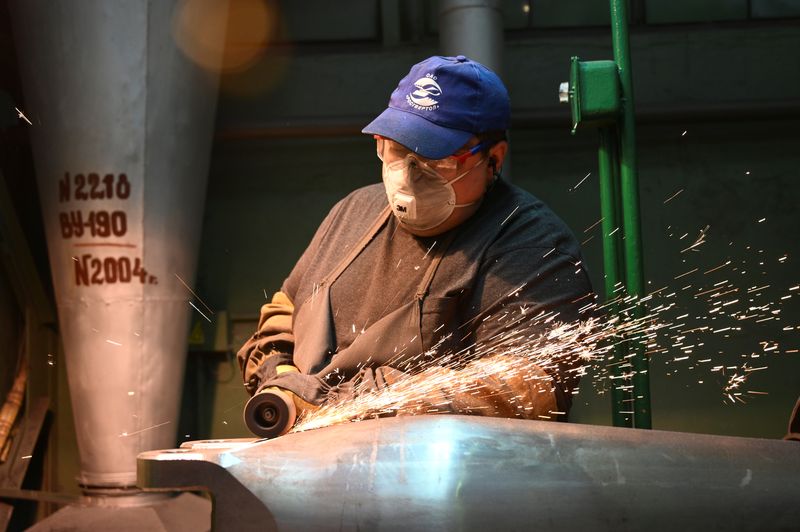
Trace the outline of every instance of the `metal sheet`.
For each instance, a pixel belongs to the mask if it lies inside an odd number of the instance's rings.
[[[190,295],[175,275],[191,283],[195,274],[218,79],[188,60],[174,43],[172,25],[179,2],[81,0],[55,3],[44,0],[21,0],[10,3],[25,95],[25,113],[32,120],[31,137],[80,452],[81,483],[96,486],[125,486],[135,483],[135,456],[143,450],[173,445],[185,358]],[[225,36],[213,27],[227,22],[222,18],[207,21],[209,35]]]
[[[800,519],[800,448],[793,442],[503,419],[443,415],[376,419],[283,436],[273,440],[243,440],[187,443],[179,450],[146,452],[139,456],[139,484],[145,488],[207,486],[215,495],[215,530],[240,530],[255,524],[262,530],[454,530],[794,530]]]

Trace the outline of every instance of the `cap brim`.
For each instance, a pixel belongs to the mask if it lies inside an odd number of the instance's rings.
[[[440,159],[451,155],[464,145],[474,135],[470,132],[446,128],[433,123],[418,115],[389,107],[362,130],[362,133],[382,136],[398,142],[413,152],[430,159]]]

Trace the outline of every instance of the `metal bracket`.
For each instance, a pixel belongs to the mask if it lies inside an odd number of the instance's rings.
[[[621,96],[619,76],[616,63],[610,60],[592,61],[582,61],[574,55],[571,59],[570,76],[570,81],[561,84],[559,92],[561,102],[569,102],[571,108],[572,124],[572,135],[576,132],[578,125],[582,124],[586,127],[598,127],[608,125],[618,121],[621,108]]]

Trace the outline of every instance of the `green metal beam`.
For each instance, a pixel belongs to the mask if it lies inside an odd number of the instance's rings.
[[[641,230],[635,137],[635,116],[633,86],[626,0],[610,0],[613,48],[615,60],[619,71],[622,111],[621,123],[619,127],[620,139],[619,153],[620,163],[620,194],[622,202],[622,229],[624,234],[625,282],[628,295],[642,298],[645,294],[642,253]],[[638,428],[652,428],[649,383],[649,363],[642,344],[635,342],[631,346],[635,352],[632,362],[634,373],[633,377],[634,409],[634,426]],[[639,318],[644,315],[645,309],[640,305],[634,305],[634,317]]]
[[[617,132],[613,127],[602,127],[598,129],[600,143],[598,151],[598,159],[602,222],[601,222],[606,300],[608,304],[607,312],[611,316],[619,316],[621,306],[615,300],[621,295],[618,291],[623,283],[623,259],[619,214],[620,210],[618,188],[619,189]],[[617,343],[614,348],[612,357],[607,361],[612,401],[612,421],[614,426],[623,427],[633,427],[632,415],[624,413],[630,410],[631,393],[623,388],[623,366],[627,364],[626,356],[628,352],[625,344]]]

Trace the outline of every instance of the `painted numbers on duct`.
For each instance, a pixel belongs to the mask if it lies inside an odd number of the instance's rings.
[[[128,231],[127,214],[125,210],[87,209],[89,210],[73,209],[58,213],[62,239],[75,241],[75,246],[84,248],[95,247],[123,249],[136,249],[137,245],[123,242],[110,242],[100,239],[121,238],[126,236]],[[73,256],[75,277],[75,285],[82,286],[136,282],[151,284],[158,284],[157,277],[148,273],[140,256],[113,256],[97,257],[90,253],[85,253],[78,256]],[[126,174],[107,174],[102,177],[96,173],[70,175],[68,171],[59,182],[59,203],[79,202],[94,206],[95,202],[107,200],[128,200],[131,192],[131,184]],[[86,238],[93,238],[91,242],[77,242]]]
[[[125,256],[98,258],[90,254],[84,254],[79,258],[74,256],[75,266],[75,279],[77,285],[126,283],[138,280],[142,283],[157,284],[158,280],[155,275],[150,275],[142,265],[140,257],[134,258],[132,263],[130,258]]]
[[[77,173],[72,180],[68,171],[59,183],[59,202],[70,201],[73,195],[75,200],[103,199],[111,199],[115,197],[121,199],[127,199],[130,195],[131,186],[126,174],[120,174],[116,177],[112,174],[107,174],[101,179],[99,174],[91,173],[86,176]]]

